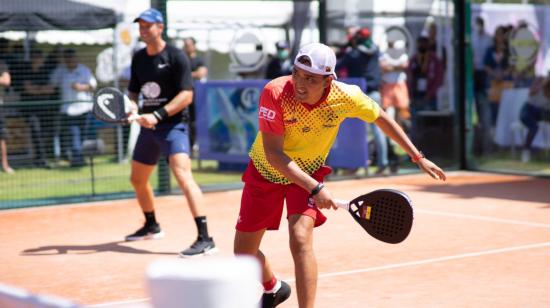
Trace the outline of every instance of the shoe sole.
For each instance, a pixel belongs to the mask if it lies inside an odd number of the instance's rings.
[[[212,255],[220,251],[219,250],[217,247],[216,247],[214,247],[210,249],[203,252],[203,253],[192,255],[185,255],[181,253],[178,254],[179,257],[188,259],[193,258],[205,256]]]
[[[164,237],[164,232],[161,231],[161,232],[153,234],[148,234],[144,236],[140,236],[126,237],[125,240],[128,241],[150,240],[156,239],[160,239]]]

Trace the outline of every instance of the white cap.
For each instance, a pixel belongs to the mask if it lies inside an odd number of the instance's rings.
[[[311,43],[301,47],[295,59],[294,64],[296,67],[314,74],[323,75],[333,75],[336,80],[337,77],[335,71],[336,61],[336,57],[334,52],[331,48],[326,45],[319,43]],[[297,61],[303,56],[307,56],[311,63],[311,66],[308,66]]]

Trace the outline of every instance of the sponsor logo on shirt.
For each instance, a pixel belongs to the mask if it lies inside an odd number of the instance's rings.
[[[155,82],[148,82],[143,85],[141,89],[141,93],[147,98],[149,99],[156,98],[160,95],[161,91],[161,87]]]
[[[293,124],[298,122],[297,118],[293,118],[289,119],[285,119],[284,121],[284,124],[288,125]]]
[[[159,63],[158,66],[159,69],[162,69],[170,65],[167,63]]]
[[[262,119],[269,121],[274,121],[276,114],[276,112],[272,110],[262,106],[259,110],[259,118]]]

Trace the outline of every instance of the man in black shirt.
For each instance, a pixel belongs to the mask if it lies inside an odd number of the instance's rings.
[[[153,191],[148,180],[154,169],[161,154],[167,156],[170,167],[186,199],[198,229],[198,237],[191,247],[182,251],[179,256],[186,257],[212,253],[216,250],[213,239],[208,235],[206,217],[201,214],[202,192],[192,177],[188,125],[182,121],[183,110],[191,104],[193,95],[193,83],[188,59],[182,51],[166,43],[161,36],[164,28],[163,18],[160,12],[154,9],[149,9],[142,13],[134,22],[139,22],[140,37],[146,44],[145,48],[135,53],[132,60],[130,83],[128,87],[130,99],[134,102],[132,108],[134,113],[138,111],[137,99],[140,93],[144,104],[139,109],[140,115],[136,121],[142,127],[134,151],[132,163],[131,180],[139,203],[146,219],[144,226],[133,234],[126,236],[127,241],[146,239],[161,238],[163,234],[155,218],[153,198]]]
[[[188,57],[190,62],[191,72],[192,77],[194,81],[204,81],[208,74],[208,69],[205,64],[204,59],[198,55],[196,47],[196,40],[192,37],[188,37],[184,39],[184,51]],[[196,142],[196,110],[195,99],[188,109],[189,113],[190,142],[192,149],[197,150],[198,148]]]

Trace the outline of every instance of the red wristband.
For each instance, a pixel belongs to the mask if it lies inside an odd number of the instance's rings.
[[[425,158],[424,154],[420,151],[419,152],[416,156],[412,156],[411,159],[411,160],[413,163],[417,163],[420,159]]]

